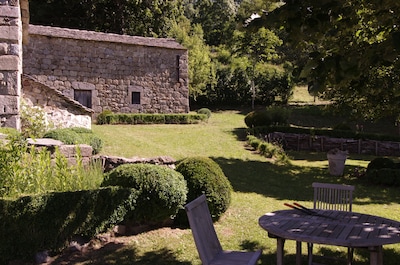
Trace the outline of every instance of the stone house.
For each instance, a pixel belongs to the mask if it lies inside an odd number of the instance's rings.
[[[63,120],[62,127],[77,126],[90,127],[90,123],[85,117],[94,118],[104,110],[126,113],[189,113],[188,68],[188,51],[173,39],[161,38],[149,38],[43,26],[29,25],[29,13],[28,0],[16,0],[10,1],[0,0],[0,118],[3,126],[19,128],[20,101],[22,97],[30,104],[41,107],[46,111],[48,118],[58,121]]]

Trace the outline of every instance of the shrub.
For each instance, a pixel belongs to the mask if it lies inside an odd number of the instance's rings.
[[[277,163],[286,164],[290,163],[290,160],[283,148],[278,144],[274,143],[270,143],[262,140],[252,135],[248,135],[247,140],[250,146],[251,146],[262,155],[268,158],[274,158]]]
[[[129,124],[133,125],[138,124],[194,124],[198,123],[207,119],[207,115],[203,114],[153,114],[131,113],[106,113],[98,118],[98,124]]]
[[[107,116],[112,114],[113,112],[110,110],[105,110],[103,111],[97,116],[96,123],[100,125],[107,124],[108,122],[107,120]]]
[[[29,106],[26,102],[22,101],[21,104],[21,131],[23,136],[27,138],[29,137],[34,138],[39,138],[43,136],[45,132],[55,125],[48,123],[46,114],[42,108],[35,106]]]
[[[202,108],[198,110],[197,111],[198,114],[203,114],[207,115],[207,118],[210,118],[212,113],[210,109],[206,108]]]
[[[2,237],[2,242],[8,242],[5,244],[0,244],[0,264],[7,264],[11,260],[17,259],[32,260],[34,254],[40,251],[48,250],[54,252],[58,252],[64,248],[74,235],[90,238],[99,233],[105,232],[110,228],[122,221],[128,211],[132,211],[136,204],[137,190],[124,188],[109,187],[102,189],[78,191],[74,192],[50,193],[45,195],[29,196],[19,198],[15,200],[0,200],[0,234]]]
[[[72,128],[65,128],[52,130],[46,133],[43,137],[46,138],[50,138],[61,141],[66,144],[86,144],[91,146],[93,150],[93,154],[97,154],[101,151],[102,147],[102,140],[98,137],[89,129],[77,127]]]
[[[208,204],[209,206],[210,212],[214,220],[216,220],[230,207],[232,187],[229,181],[218,164],[209,158],[203,157],[193,157],[191,158],[187,158],[179,162],[176,167],[176,170],[182,174],[187,182],[188,190],[187,201],[188,203],[204,193],[207,197]],[[186,215],[182,210],[176,220],[182,224],[186,224],[187,220]]]
[[[254,150],[258,150],[261,143],[261,140],[256,137],[252,135],[248,135],[247,138],[247,140],[249,144]]]
[[[249,113],[245,116],[245,120],[244,120],[247,127],[252,128],[261,126],[280,125],[284,125],[288,124],[288,120],[290,116],[290,110],[287,108],[285,108],[277,106],[270,106],[272,107],[268,107],[266,110],[258,111],[253,111]]]
[[[0,146],[0,196],[9,197],[17,197],[23,194],[32,194],[45,193],[49,191],[67,191],[98,188],[103,178],[102,164],[93,162],[86,166],[82,165],[82,157],[79,156],[79,151],[76,159],[77,163],[74,165],[70,165],[65,157],[56,149],[53,157],[47,149],[42,149],[38,150],[34,146],[28,147],[26,140],[19,138],[11,138]]]
[[[367,181],[371,184],[383,185],[390,186],[400,186],[400,171],[399,169],[389,168],[383,168],[379,169],[375,169],[369,170],[368,174],[365,176],[367,177]]]
[[[340,130],[345,131],[349,131],[353,130],[351,128],[348,124],[344,123],[340,123],[333,127],[333,130]]]
[[[246,115],[244,120],[247,127],[251,128],[255,127],[264,126],[268,126],[272,124],[272,120],[270,114],[265,111],[252,111]]]
[[[102,186],[117,186],[133,188],[139,191],[139,196],[136,203],[141,206],[137,208],[127,216],[127,221],[137,224],[142,223],[159,223],[176,214],[179,208],[180,210],[186,201],[187,188],[186,183],[182,175],[176,171],[168,167],[149,164],[125,164],[117,167],[106,174]]]
[[[394,161],[389,158],[381,157],[379,157],[374,159],[368,164],[367,169],[367,174],[371,171],[373,170],[385,168],[394,168],[395,166],[395,165]]]

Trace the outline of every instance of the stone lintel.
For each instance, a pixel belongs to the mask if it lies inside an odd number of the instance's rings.
[[[2,55],[4,56],[0,56],[0,70],[5,71],[18,71],[19,69],[19,58],[18,56],[10,55]]]
[[[19,11],[20,13],[19,7],[5,6],[1,6],[0,4],[0,15],[1,17],[18,18],[19,16]]]

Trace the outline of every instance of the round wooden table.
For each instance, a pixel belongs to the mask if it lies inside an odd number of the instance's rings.
[[[400,243],[400,222],[377,216],[353,212],[336,211],[326,210],[315,210],[316,214],[308,214],[304,212],[296,210],[282,210],[273,212],[267,213],[259,218],[259,225],[269,233],[269,236],[277,239],[277,265],[283,265],[283,250],[285,239],[303,242],[339,246],[357,248],[368,248],[370,252],[370,265],[383,265],[382,246],[388,244]],[[297,253],[296,264],[300,264],[301,248],[297,247]]]

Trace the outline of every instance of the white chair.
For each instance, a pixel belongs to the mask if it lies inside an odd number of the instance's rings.
[[[203,194],[185,206],[186,211],[198,253],[203,265],[255,265],[261,256],[261,250],[253,252],[247,251],[233,251],[223,250],[215,230],[206,200],[206,196]]]
[[[314,209],[334,210],[341,211],[347,211],[351,212],[352,210],[353,192],[356,187],[349,185],[334,184],[313,182],[312,186],[314,190]],[[312,242],[307,244],[308,250],[308,264],[311,265],[313,264],[312,258],[313,260],[313,246]],[[347,264],[351,265],[352,263],[354,248],[348,248],[347,260]]]

